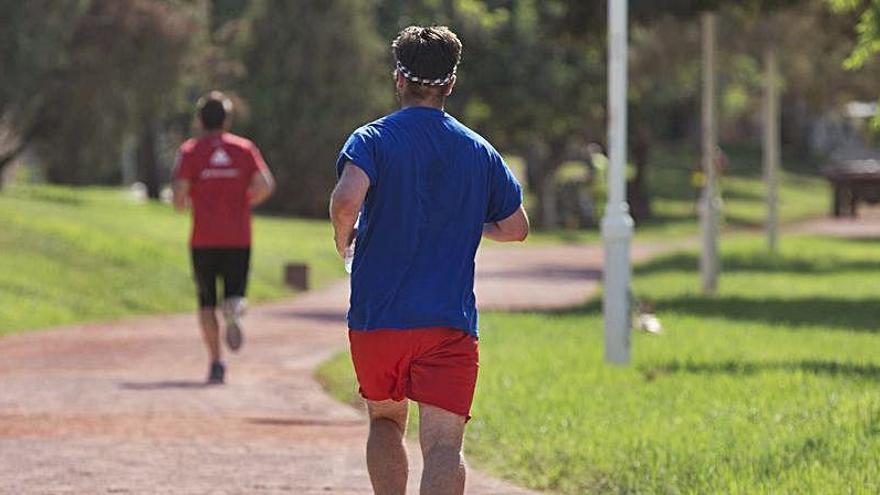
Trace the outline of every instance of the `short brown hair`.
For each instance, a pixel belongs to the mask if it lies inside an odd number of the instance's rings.
[[[226,95],[219,91],[212,91],[200,98],[197,104],[197,112],[203,128],[206,130],[219,130],[223,128],[229,115],[232,110],[232,102]]]
[[[452,81],[461,58],[462,44],[457,35],[445,26],[409,26],[401,31],[392,43],[392,47],[398,71],[407,79],[409,88],[413,95],[420,98],[437,96],[438,92],[431,89],[439,88],[442,95]]]

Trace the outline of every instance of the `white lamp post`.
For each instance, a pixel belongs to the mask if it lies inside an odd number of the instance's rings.
[[[624,364],[629,361],[629,339],[631,324],[630,317],[629,288],[631,272],[630,259],[630,244],[634,229],[625,195],[627,132],[627,68],[628,46],[627,34],[628,0],[608,0],[608,61],[608,131],[609,153],[608,178],[608,199],[602,223],[602,231],[604,243],[604,296],[603,305],[605,328],[605,360],[612,363]]]

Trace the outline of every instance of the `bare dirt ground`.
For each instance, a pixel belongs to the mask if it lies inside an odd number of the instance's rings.
[[[860,206],[859,211],[859,216],[854,218],[834,218],[830,216],[810,220],[792,225],[786,232],[833,236],[849,238],[867,238],[880,237],[880,206]]]
[[[193,315],[172,315],[53,329],[0,339],[0,494],[371,494],[363,453],[367,429],[363,413],[330,398],[312,377],[316,366],[347,346],[344,313],[348,303],[346,281],[287,301],[255,307],[247,317],[246,345],[240,355],[230,357],[226,386],[203,386],[207,363]],[[602,263],[600,246],[515,246],[483,249],[478,258],[477,296],[481,309],[519,310],[564,307],[580,303],[598,288]],[[529,492],[470,470],[467,492],[471,494],[524,494]],[[633,256],[638,261],[675,245],[635,245]],[[418,448],[411,445],[411,491],[415,492],[420,472]]]

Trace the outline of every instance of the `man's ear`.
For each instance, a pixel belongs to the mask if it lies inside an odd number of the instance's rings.
[[[405,78],[399,70],[395,70],[394,75],[395,73],[395,82],[396,86],[399,91],[403,91],[407,82],[406,78]]]
[[[457,78],[457,76],[453,76],[451,80],[448,84],[444,94],[447,97],[451,95],[453,91]]]

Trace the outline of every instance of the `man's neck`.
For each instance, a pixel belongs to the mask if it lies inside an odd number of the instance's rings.
[[[438,110],[445,111],[445,101],[439,102],[434,100],[426,99],[405,99],[401,98],[401,109],[404,109],[416,107],[422,107],[438,109]]]

